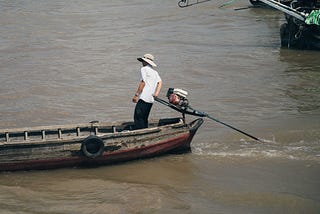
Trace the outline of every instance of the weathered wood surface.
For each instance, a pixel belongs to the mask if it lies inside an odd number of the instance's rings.
[[[8,129],[0,130],[0,170],[13,170],[26,168],[26,169],[39,168],[45,168],[45,164],[50,164],[54,166],[55,162],[59,162],[59,166],[66,162],[71,161],[69,165],[95,162],[100,163],[105,163],[113,161],[130,159],[162,153],[178,146],[188,147],[192,138],[189,137],[190,125],[184,123],[181,119],[176,118],[165,121],[156,121],[150,123],[151,128],[138,130],[130,130],[132,127],[132,123],[110,123],[79,124],[62,126],[45,126],[30,128]],[[103,153],[96,158],[90,158],[86,157],[82,147],[87,137],[93,135],[98,137],[103,143]]]

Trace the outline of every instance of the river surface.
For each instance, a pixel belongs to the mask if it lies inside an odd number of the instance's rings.
[[[320,213],[320,52],[280,48],[279,28],[285,20],[283,14],[274,10],[261,8],[235,9],[251,6],[247,0],[239,0],[222,7],[227,1],[213,1],[181,9],[174,0],[153,1],[149,0],[99,0],[93,1],[63,0],[0,0],[0,128],[79,123],[96,120],[107,121],[132,120],[134,105],[131,100],[138,85],[140,64],[136,59],[146,53],[153,53],[164,86],[159,96],[165,99],[167,88],[172,87],[188,90],[190,104],[196,109],[206,112],[213,117],[262,139],[264,143],[257,142],[227,127],[208,119],[200,129],[192,142],[192,153],[167,156],[105,167],[0,173],[0,213],[184,213]],[[180,116],[177,112],[155,102],[150,118]]]

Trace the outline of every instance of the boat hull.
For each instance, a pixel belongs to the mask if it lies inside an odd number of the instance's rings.
[[[287,24],[286,22],[281,25],[280,32],[281,46],[283,47],[299,49],[320,50],[320,26],[314,25],[307,25],[304,23],[288,15],[286,15]]]
[[[88,156],[83,150],[83,146],[89,136],[81,136],[70,139],[54,140],[31,142],[4,143],[0,144],[0,171],[31,170],[60,168],[71,167],[77,167],[98,166],[111,164],[138,159],[154,157],[170,153],[191,152],[190,144],[196,132],[204,121],[200,118],[187,124],[181,122],[169,124],[142,130],[127,130],[120,132],[94,135],[97,139],[103,141],[102,152],[97,156]]]

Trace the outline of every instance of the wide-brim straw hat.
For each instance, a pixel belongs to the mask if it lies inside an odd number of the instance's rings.
[[[141,58],[137,58],[137,60],[141,62],[144,61],[153,67],[157,67],[157,66],[154,62],[154,56],[151,54],[146,54]]]

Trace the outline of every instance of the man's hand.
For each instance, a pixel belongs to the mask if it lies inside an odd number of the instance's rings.
[[[134,95],[133,99],[132,97],[132,102],[135,103],[137,103],[139,99],[140,98],[136,95]]]

